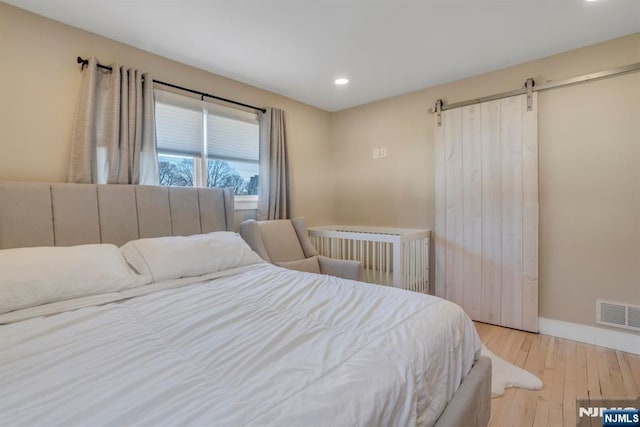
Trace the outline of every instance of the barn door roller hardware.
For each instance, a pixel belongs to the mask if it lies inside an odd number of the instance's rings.
[[[532,111],[533,107],[533,88],[535,84],[534,80],[532,78],[528,78],[525,82],[526,95],[527,99],[527,111]]]
[[[437,99],[435,103],[434,111],[437,113],[437,125],[439,128],[442,124],[442,114],[443,100],[441,99]]]
[[[634,63],[634,64],[584,75],[572,78],[556,81],[551,81],[536,85],[532,78],[527,79],[523,88],[519,89],[460,102],[451,104],[444,104],[441,99],[436,102],[436,107],[429,109],[429,113],[438,113],[438,124],[441,125],[441,112],[451,109],[509,97],[523,94],[527,94],[527,110],[532,111],[532,93],[569,85],[588,82],[633,72],[640,71],[640,63]],[[442,102],[438,107],[438,101]]]

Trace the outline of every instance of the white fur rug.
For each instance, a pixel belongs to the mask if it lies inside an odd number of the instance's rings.
[[[482,346],[481,354],[490,358],[492,362],[492,397],[501,396],[507,387],[517,387],[526,389],[537,390],[541,389],[543,385],[542,381],[537,377],[531,373],[512,364],[502,359],[494,354],[483,345]]]

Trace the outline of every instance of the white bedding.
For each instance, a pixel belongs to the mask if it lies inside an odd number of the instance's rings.
[[[166,425],[347,426],[363,425],[397,426],[430,425],[435,422],[479,354],[480,342],[471,321],[458,306],[435,297],[320,275],[291,271],[265,264],[238,269],[230,274],[185,286],[183,281],[156,286],[167,289],[113,303],[85,307],[50,316],[30,319],[0,326],[0,425]]]

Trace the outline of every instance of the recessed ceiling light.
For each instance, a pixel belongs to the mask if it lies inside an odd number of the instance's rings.
[[[344,85],[348,83],[349,81],[348,79],[344,78],[339,78],[334,81],[334,83],[337,85]]]
[[[587,2],[594,2],[598,0],[596,0],[584,0]]]

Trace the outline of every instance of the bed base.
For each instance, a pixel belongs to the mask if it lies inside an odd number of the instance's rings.
[[[489,423],[491,407],[491,360],[487,357],[481,355],[472,368],[435,424],[435,427],[486,427]]]

